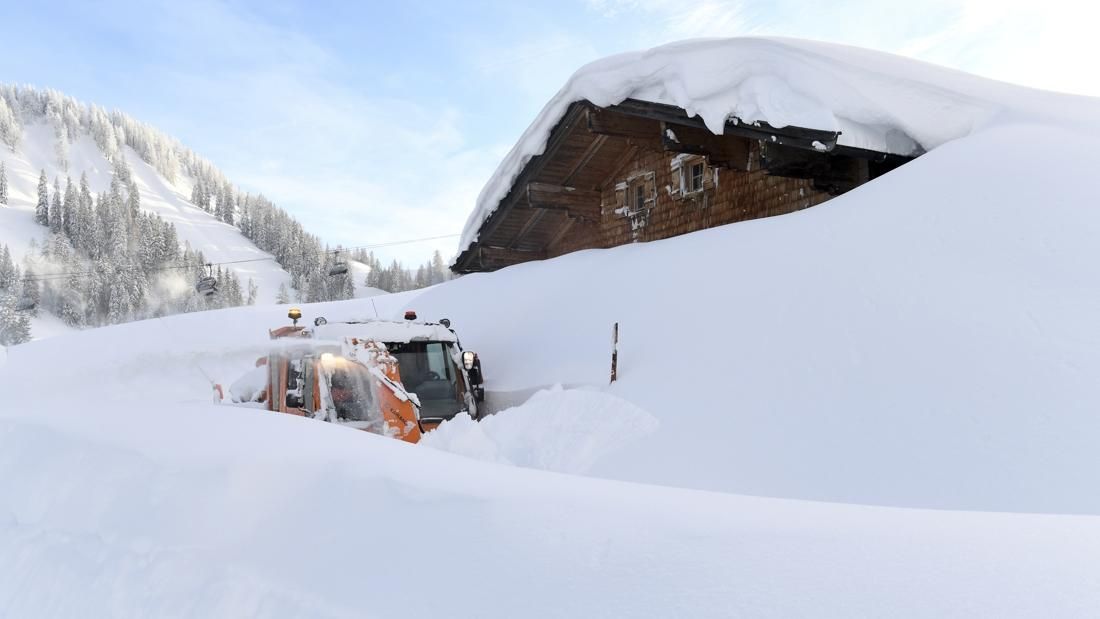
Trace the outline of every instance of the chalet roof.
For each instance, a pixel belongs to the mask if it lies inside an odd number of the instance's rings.
[[[789,39],[739,38],[687,41],[599,60],[579,69],[545,107],[503,161],[483,189],[463,231],[455,264],[459,265],[479,236],[501,222],[492,218],[497,209],[538,181],[539,155],[553,148],[569,148],[568,130],[587,109],[612,109],[630,114],[667,115],[669,119],[707,129],[712,135],[756,133],[757,139],[773,139],[797,147],[869,156],[875,154],[911,157],[966,134],[1002,111],[1001,95],[1020,88],[909,59],[856,48]]]

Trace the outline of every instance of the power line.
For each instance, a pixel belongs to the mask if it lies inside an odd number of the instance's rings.
[[[460,234],[451,234],[398,241],[385,242],[361,246],[357,247],[345,248],[339,251],[352,251],[362,249],[370,249],[404,244],[408,244],[433,240],[439,240],[447,238],[451,238],[460,236]],[[332,251],[337,251],[339,250],[329,250]]]

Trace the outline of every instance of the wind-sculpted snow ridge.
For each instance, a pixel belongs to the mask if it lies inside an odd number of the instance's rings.
[[[544,150],[551,131],[573,102],[585,100],[599,106],[610,106],[628,99],[675,105],[700,118],[717,134],[723,133],[727,120],[734,117],[746,123],[762,121],[777,127],[794,126],[841,132],[838,144],[904,155],[919,154],[1003,120],[1064,120],[1082,117],[1096,118],[1095,104],[1087,98],[1047,93],[984,78],[890,54],[832,44],[781,38],[735,38],[681,41],[640,52],[625,53],[598,60],[580,68],[542,110],[486,183],[466,224],[457,250],[460,254],[475,240],[480,226],[497,207],[526,163]]]

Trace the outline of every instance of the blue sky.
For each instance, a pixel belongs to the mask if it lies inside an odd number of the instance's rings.
[[[217,165],[246,190],[265,193],[331,244],[359,245],[460,232],[478,192],[498,162],[543,105],[577,67],[601,56],[698,36],[779,35],[820,39],[897,53],[1009,81],[1081,94],[1100,95],[1100,74],[1091,65],[1100,52],[1091,30],[1098,12],[1082,3],[969,0],[796,2],[789,0],[587,0],[523,3],[488,0],[449,3],[361,2],[223,2],[208,0],[129,2],[109,0],[98,2],[5,3],[0,12],[6,25],[0,60],[0,81],[55,88],[79,99],[122,110],[173,135]],[[454,240],[401,246],[382,252],[408,261],[422,261],[435,247],[450,255]]]

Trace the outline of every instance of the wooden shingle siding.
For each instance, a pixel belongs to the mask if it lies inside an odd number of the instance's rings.
[[[547,256],[553,257],[581,249],[598,247],[606,248],[633,242],[657,240],[729,223],[789,213],[820,204],[830,197],[828,193],[815,189],[811,180],[768,176],[763,170],[743,171],[707,166],[703,192],[680,196],[680,173],[672,167],[677,154],[649,149],[636,149],[633,158],[612,177],[605,180],[600,192],[600,219],[597,226],[574,225],[547,248]],[[648,173],[653,173],[656,197],[643,227],[636,227],[629,216],[622,213],[624,194],[617,186]]]

